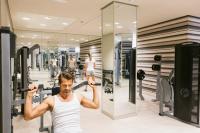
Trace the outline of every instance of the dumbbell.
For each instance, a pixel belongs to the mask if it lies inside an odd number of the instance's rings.
[[[143,80],[145,77],[145,72],[141,69],[140,68],[137,72],[137,79],[139,80]]]

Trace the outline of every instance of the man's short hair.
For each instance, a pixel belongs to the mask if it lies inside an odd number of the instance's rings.
[[[58,77],[59,83],[60,85],[62,82],[62,78],[69,80],[72,80],[73,82],[74,78],[74,77],[72,73],[65,71],[63,73],[62,71]]]

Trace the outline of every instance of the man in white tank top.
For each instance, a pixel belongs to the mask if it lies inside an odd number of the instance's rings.
[[[84,106],[84,107],[96,109],[99,108],[99,100],[96,88],[97,87],[92,84],[94,84],[94,80],[89,80],[89,84],[93,91],[93,100],[90,100],[83,96],[72,92],[73,79],[73,75],[67,72],[64,72],[59,75],[59,80],[60,90],[59,94],[55,95],[56,96],[51,96],[47,98],[40,104],[33,108],[32,104],[32,100],[33,94],[37,91],[37,87],[33,85],[29,87],[29,90],[27,94],[25,103],[24,112],[24,119],[26,120],[30,120],[40,116],[44,114],[45,112],[50,111],[52,112],[52,117],[54,129],[54,133],[81,133],[80,120],[80,105]]]
[[[85,61],[85,66],[84,70],[85,68],[84,72],[85,70],[87,80],[89,80],[91,77],[94,82],[95,80],[94,70],[96,66],[95,61],[92,57],[90,53],[88,53],[88,57]],[[87,87],[86,85],[85,91],[87,91]]]

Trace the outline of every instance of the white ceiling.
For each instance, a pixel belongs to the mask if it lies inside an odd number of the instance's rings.
[[[101,8],[112,0],[9,0],[13,22],[16,29],[26,29],[48,31],[61,32],[77,34],[94,35],[101,35],[101,31],[99,27],[101,26]],[[155,23],[178,17],[185,15],[191,15],[200,16],[200,9],[199,11],[200,0],[120,0],[120,1],[134,4],[138,5],[138,27],[143,27]],[[29,21],[22,20],[21,16],[28,17],[33,18]],[[64,21],[68,21],[69,19],[71,23],[67,26],[61,24]],[[54,19],[48,21],[43,19],[44,16],[48,16]],[[40,23],[46,23],[47,26],[41,26]]]
[[[14,28],[15,29],[34,31],[52,32],[61,33],[65,33],[87,35],[94,35],[101,36],[101,8],[113,0],[8,0],[9,2],[11,12],[11,16],[13,20]],[[192,15],[200,17],[200,9],[199,11],[200,0],[117,0],[119,1],[133,4],[138,5],[137,20],[137,27],[141,27],[149,25],[167,20],[186,15]],[[49,19],[45,19],[46,16]]]
[[[57,33],[43,32],[31,31],[15,30],[15,32],[17,35],[17,45],[22,46],[31,46],[34,44],[40,44],[41,47],[45,49],[47,48],[62,47],[76,47],[80,45],[78,44],[91,40],[93,40],[100,37],[96,36],[82,35],[75,34]]]

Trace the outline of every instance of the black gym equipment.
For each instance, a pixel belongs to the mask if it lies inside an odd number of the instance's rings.
[[[33,64],[33,54],[34,50],[39,49],[39,55],[40,53],[40,45],[38,44],[34,44],[33,46],[29,48],[29,53],[31,56],[31,66],[32,70],[34,65]],[[40,71],[40,67],[41,67],[40,65],[39,69]],[[38,59],[37,56],[36,59]],[[38,61],[38,63],[39,63],[39,62]]]
[[[77,89],[82,87],[86,85],[90,85],[88,83],[88,81],[84,81],[80,83],[79,84],[74,86],[72,89],[73,91],[77,90]],[[55,87],[53,88],[52,89],[52,95],[55,95],[59,93],[60,91],[60,87]],[[101,86],[101,83],[96,83],[93,85],[97,86]]]
[[[103,73],[103,78],[102,82],[104,90],[105,93],[109,94],[113,93],[113,70],[104,70],[102,71]]]
[[[136,49],[134,48],[130,50],[130,62],[129,60],[130,64],[129,65],[131,69],[130,69],[129,88],[129,102],[136,104]]]
[[[0,84],[0,132],[3,133],[11,133],[13,132],[12,123],[12,117],[11,115],[13,114],[12,101],[13,96],[12,95],[11,83],[12,81],[11,75],[13,74],[13,68],[11,68],[12,62],[14,57],[15,43],[15,36],[10,30],[8,27],[0,27],[0,79],[1,77]],[[14,48],[14,50],[11,50],[11,48]]]
[[[161,61],[162,57],[159,55],[155,55],[154,57],[154,61]]]
[[[144,101],[144,98],[142,94],[142,80],[144,80],[145,76],[145,72],[141,69],[140,68],[137,72],[137,78],[139,81],[139,95],[142,101],[143,99]]]
[[[153,64],[152,66],[152,70],[156,71],[160,71],[161,70],[161,66],[158,64]]]
[[[154,62],[155,60],[156,64],[152,64],[152,69],[153,71],[157,71],[157,82],[156,95],[156,99],[151,100],[154,102],[159,101],[160,97],[160,83],[161,69],[161,59],[162,59],[161,55],[155,55],[154,58]]]
[[[144,80],[145,76],[145,72],[141,69],[140,68],[137,72],[137,79],[140,80]]]
[[[179,119],[187,122],[192,123],[198,126],[200,126],[200,44],[198,43],[191,42],[183,45],[176,45],[175,48],[175,79],[174,100],[174,116]]]
[[[174,113],[174,70],[173,68],[168,77],[163,77],[165,76],[160,77],[160,97],[159,102],[160,100],[159,109],[159,115],[162,116],[166,115],[167,116],[172,117]]]
[[[160,108],[159,115],[165,115],[185,122],[195,126],[200,127],[200,45],[199,43],[191,42],[187,42],[189,43],[179,44],[175,46],[175,73],[172,69],[172,72],[170,73],[168,78],[162,76],[160,79]],[[168,107],[170,111],[166,111],[166,107]]]

